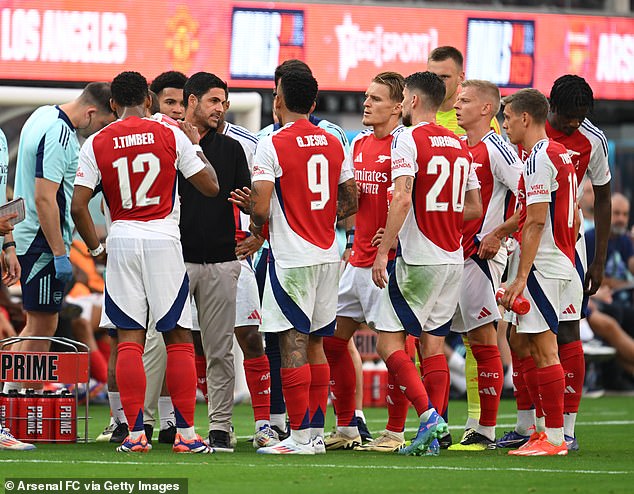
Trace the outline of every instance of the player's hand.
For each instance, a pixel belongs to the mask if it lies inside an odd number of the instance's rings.
[[[54,256],[55,278],[65,283],[69,282],[72,278],[73,272],[72,266],[68,255],[64,254],[65,255]]]
[[[260,248],[263,245],[264,239],[253,235],[249,236],[237,244],[235,251],[235,253],[238,259],[241,260],[256,253]]]
[[[198,128],[192,124],[183,120],[176,120],[180,128],[186,135],[194,145],[199,144],[201,138],[199,132]]]
[[[373,237],[371,241],[371,245],[374,247],[378,247],[380,244],[383,238],[383,236],[385,232],[385,228],[379,228]]]
[[[344,264],[344,266],[348,264],[351,254],[351,248],[346,248],[343,253],[342,258],[342,260]]]
[[[388,281],[387,268],[388,258],[387,254],[383,254],[377,253],[374,263],[372,267],[372,279],[376,286],[382,289],[386,287]]]
[[[356,183],[355,181],[357,188],[357,193],[360,198],[362,191],[362,187],[361,183],[357,181]]]
[[[241,209],[247,214],[250,214],[250,198],[251,190],[247,187],[243,187],[243,189],[236,189],[230,192],[229,202],[233,203]]]
[[[21,267],[19,263],[14,249],[9,249],[2,254],[2,282],[7,286],[12,286],[20,279],[21,273]]]
[[[18,214],[16,213],[12,213],[5,216],[0,217],[0,235],[5,235],[13,231],[14,227],[10,220],[17,218]]]
[[[496,237],[493,233],[489,233],[483,237],[478,248],[477,254],[480,258],[484,260],[491,259],[497,254],[501,246],[501,240]]]
[[[588,268],[586,274],[584,282],[584,293],[589,296],[594,295],[598,291],[601,286],[603,280],[604,274],[604,266],[599,263],[593,262]]]
[[[511,308],[515,300],[519,296],[523,296],[523,292],[526,287],[526,279],[518,277],[516,277],[515,280],[508,285],[504,294],[500,302],[503,307],[507,310],[511,310]]]

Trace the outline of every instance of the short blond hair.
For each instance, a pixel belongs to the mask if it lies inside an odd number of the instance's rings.
[[[501,97],[499,88],[492,82],[484,80],[470,79],[471,80],[466,80],[461,84],[463,88],[469,87],[473,87],[484,95],[484,97],[490,101],[492,105],[492,115],[495,116],[499,112],[501,104]]]

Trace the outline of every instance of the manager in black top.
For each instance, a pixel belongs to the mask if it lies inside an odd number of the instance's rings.
[[[205,197],[183,180],[179,180],[179,192],[181,196],[181,217],[180,222],[182,247],[190,282],[190,291],[196,303],[204,353],[206,358],[210,446],[217,451],[233,451],[230,438],[235,375],[232,350],[235,320],[237,283],[241,268],[235,254],[236,243],[235,238],[236,227],[233,206],[228,200],[231,191],[250,186],[250,175],[244,151],[238,141],[216,132],[219,121],[224,111],[227,91],[226,83],[216,76],[205,72],[199,72],[190,77],[184,86],[185,120],[197,127],[201,136],[200,145],[205,155],[215,168],[220,186],[220,193],[214,198]]]

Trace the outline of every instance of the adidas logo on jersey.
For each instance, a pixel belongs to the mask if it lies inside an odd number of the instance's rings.
[[[477,319],[479,320],[489,316],[491,315],[491,313],[486,307],[482,307],[482,308],[479,315]]]
[[[363,162],[362,152],[361,152],[355,157],[354,162]]]
[[[248,317],[247,319],[252,320],[256,320],[261,322],[261,317],[258,311],[256,310],[254,310]]]
[[[383,163],[386,161],[391,159],[391,156],[385,155],[379,155],[376,161],[376,163],[382,164]]]
[[[576,312],[575,308],[573,304],[570,304],[563,312],[563,314],[576,314]]]

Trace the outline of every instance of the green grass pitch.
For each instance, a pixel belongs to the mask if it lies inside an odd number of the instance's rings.
[[[34,452],[16,452],[0,451],[0,480],[11,477],[149,478],[189,478],[189,493],[299,493],[412,493],[435,492],[458,493],[630,493],[634,492],[634,397],[604,397],[583,400],[577,424],[580,451],[564,457],[542,458],[509,457],[506,450],[467,453],[442,451],[440,457],[402,457],[398,455],[344,451],[315,456],[289,456],[274,457],[258,455],[246,438],[253,432],[251,408],[244,405],[235,407],[234,423],[240,440],[234,454],[219,453],[212,455],[175,455],[169,446],[155,443],[154,449],[147,455],[128,455],[115,452],[115,445],[100,443],[62,445],[42,444]],[[460,401],[450,404],[450,428],[455,441],[459,440],[466,415],[466,405]],[[107,423],[108,411],[106,406],[92,406],[90,412],[90,437],[95,438]],[[514,421],[514,401],[502,400],[499,417],[498,436],[511,428]],[[370,430],[375,433],[385,427],[386,409],[367,409],[366,414]],[[197,405],[197,428],[204,436],[206,429],[206,406]],[[413,435],[417,425],[415,413],[410,409],[406,438]],[[333,415],[329,412],[327,430],[333,425]]]

